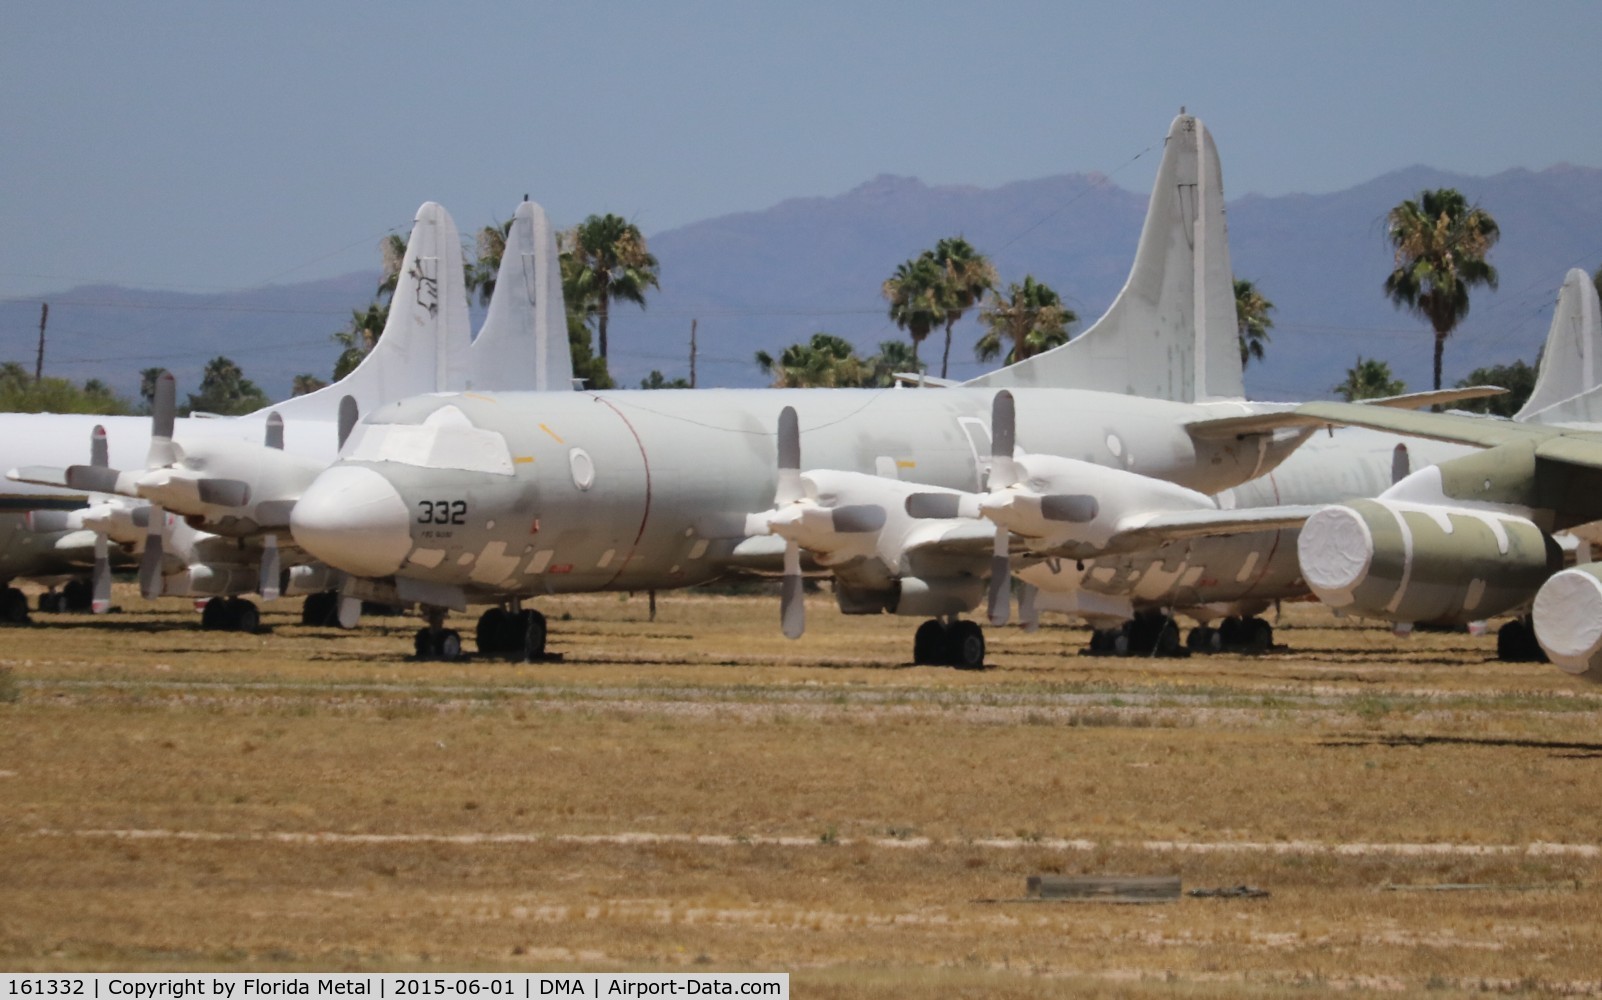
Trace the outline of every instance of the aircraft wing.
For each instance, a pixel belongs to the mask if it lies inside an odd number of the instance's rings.
[[[1385,419],[1383,414],[1375,417],[1371,412],[1377,409],[1415,411],[1425,407],[1505,394],[1508,390],[1492,386],[1473,386],[1460,388],[1414,393],[1368,400],[1357,403],[1309,403],[1274,411],[1196,421],[1188,424],[1186,428],[1193,438],[1206,439],[1230,438],[1271,432],[1282,428],[1313,427],[1332,423],[1390,429],[1390,424],[1366,424],[1359,413],[1346,420],[1335,420],[1311,415],[1307,408],[1315,406],[1352,407],[1356,411],[1369,411],[1368,416],[1378,420]],[[1466,419],[1464,415],[1458,414],[1455,418]],[[1441,440],[1459,440],[1454,437]]]
[[[1153,548],[1172,541],[1201,537],[1228,535],[1299,527],[1309,517],[1325,505],[1284,505],[1284,506],[1211,511],[1205,510],[1174,511],[1130,518],[1131,525],[1118,531],[1109,540],[1107,547],[1110,551],[1126,551]]]

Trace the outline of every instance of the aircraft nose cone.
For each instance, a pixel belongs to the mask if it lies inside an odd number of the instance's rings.
[[[361,576],[382,577],[398,571],[412,547],[409,509],[393,486],[379,473],[367,467],[335,465],[320,473],[295,504],[291,512],[290,527],[296,543],[317,558],[337,568]]]

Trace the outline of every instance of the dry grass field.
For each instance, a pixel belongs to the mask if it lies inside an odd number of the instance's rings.
[[[1425,633],[1407,641],[1304,605],[1286,607],[1272,654],[1165,660],[1080,657],[1084,629],[990,630],[992,669],[973,673],[909,666],[911,621],[842,617],[816,596],[802,641],[779,637],[776,601],[665,593],[652,623],[642,594],[550,600],[553,664],[410,662],[412,620],[375,618],[352,632],[298,626],[298,601],[269,607],[262,636],[202,632],[187,601],[144,602],[118,591],[126,612],[108,617],[36,616],[35,626],[0,632],[0,968],[15,970],[585,969],[790,971],[796,997],[1002,996],[1222,997],[1382,993],[1393,996],[1602,994],[1602,695],[1545,666],[1496,664],[1493,637]],[[1191,898],[1150,906],[1021,901],[1029,874],[1180,874],[1186,887],[1261,886],[1268,899]]]

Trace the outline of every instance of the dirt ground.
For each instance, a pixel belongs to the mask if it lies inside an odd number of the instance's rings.
[[[1494,637],[1432,632],[1407,639],[1300,604],[1284,608],[1270,654],[1169,659],[1083,657],[1084,628],[989,629],[991,669],[970,673],[910,665],[912,620],[840,617],[825,594],[810,599],[808,635],[793,643],[779,635],[776,599],[663,593],[653,622],[643,594],[545,601],[557,663],[411,662],[411,620],[376,618],[351,631],[300,627],[297,601],[265,607],[263,635],[202,632],[189,601],[144,602],[118,588],[124,612],[102,617],[49,615],[0,634],[0,968],[11,970],[736,970],[791,972],[794,996],[1174,996],[1602,994],[1602,694],[1549,666],[1496,663]],[[1267,898],[1190,898],[1150,905],[1025,901],[1033,874],[1180,875],[1185,889],[1253,885]]]

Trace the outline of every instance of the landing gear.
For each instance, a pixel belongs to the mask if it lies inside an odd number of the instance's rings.
[[[21,590],[14,587],[6,587],[0,594],[0,624],[28,624],[30,620],[28,605],[26,597]]]
[[[914,638],[914,663],[918,665],[934,665],[951,666],[961,669],[984,669],[985,643],[982,628],[972,620],[949,620],[931,619],[919,625]]]
[[[202,611],[201,626],[204,630],[235,631],[253,633],[259,629],[260,623],[259,609],[252,601],[235,597],[214,597],[207,602]]]
[[[422,609],[428,624],[415,633],[414,648],[416,657],[421,660],[434,660],[455,661],[462,657],[462,647],[460,635],[456,630],[444,628],[445,609],[429,606]]]
[[[308,595],[303,602],[301,618],[302,625],[324,627],[340,627],[339,616],[340,594],[336,591],[326,591]]]
[[[547,623],[544,615],[532,609],[512,610],[496,607],[483,612],[477,624],[476,633],[477,648],[480,654],[506,656],[520,659],[524,662],[534,662],[544,658],[547,634]]]
[[[60,610],[69,613],[88,613],[92,610],[93,588],[91,581],[75,578],[64,585],[60,594]]]
[[[1548,662],[1548,657],[1537,641],[1530,618],[1522,618],[1507,622],[1497,632],[1497,659],[1503,662]]]
[[[1159,612],[1142,612],[1116,628],[1093,631],[1089,651],[1092,655],[1185,657],[1190,652],[1181,646],[1179,629],[1170,617]]]

